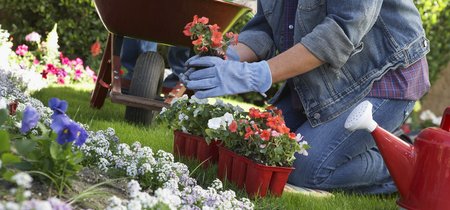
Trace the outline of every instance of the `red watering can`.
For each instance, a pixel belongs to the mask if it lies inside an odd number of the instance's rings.
[[[439,128],[434,127],[426,128],[419,133],[415,140],[414,145],[410,145],[377,125],[377,124],[372,118],[372,105],[369,101],[364,101],[353,110],[345,122],[345,128],[351,131],[361,129],[365,129],[371,133],[381,153],[389,171],[400,193],[400,198],[397,203],[400,206],[409,210],[435,210],[450,209],[450,107],[446,108]]]

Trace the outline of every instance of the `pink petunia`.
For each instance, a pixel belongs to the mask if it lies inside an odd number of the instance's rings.
[[[19,45],[16,50],[15,52],[17,55],[24,56],[28,51],[28,46],[24,44],[20,45]]]

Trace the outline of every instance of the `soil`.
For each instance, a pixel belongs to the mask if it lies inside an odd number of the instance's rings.
[[[449,89],[450,83],[450,62],[440,73],[437,80],[433,83],[429,92],[422,100],[422,110],[430,110],[438,116],[442,116],[443,113],[446,107],[450,107],[450,87]]]
[[[123,179],[117,181],[113,181],[102,175],[98,169],[88,168],[83,168],[78,174],[76,179],[72,181],[71,189],[66,191],[61,199],[66,201],[79,195],[86,195],[86,197],[81,199],[73,204],[72,205],[73,209],[104,209],[108,204],[108,200],[114,195],[122,199],[128,198],[126,190],[127,186],[127,180]],[[32,198],[43,200],[57,195],[56,190],[41,182],[34,180],[31,188]],[[14,185],[4,181],[0,181],[0,192],[5,192],[0,194],[0,200],[14,200],[14,197],[8,194],[9,189],[16,187]],[[99,183],[104,183],[104,184],[95,188],[91,194],[87,194],[89,188]]]

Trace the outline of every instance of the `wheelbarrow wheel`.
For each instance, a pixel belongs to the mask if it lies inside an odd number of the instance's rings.
[[[164,71],[164,61],[162,57],[158,53],[154,52],[146,52],[139,56],[136,62],[135,68],[131,82],[129,90],[129,94],[132,95],[146,98],[155,99],[160,90],[159,90],[162,83]],[[153,119],[154,111],[150,110],[128,106],[127,105],[125,115],[125,120],[137,124],[150,125]]]

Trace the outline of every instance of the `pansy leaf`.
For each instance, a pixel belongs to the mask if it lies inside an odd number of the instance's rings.
[[[10,139],[7,131],[1,130],[0,131],[0,152],[6,152],[10,150]]]
[[[4,153],[4,155],[3,153],[1,157],[2,163],[2,164],[7,165],[18,163],[22,160],[17,156],[11,153]]]
[[[6,121],[8,118],[8,113],[7,109],[0,109],[0,125],[3,125]]]
[[[61,145],[56,142],[57,141],[52,141],[51,145],[50,146],[50,152],[52,159],[57,160],[62,159],[60,158],[64,158],[64,151]]]
[[[37,145],[38,144],[34,141],[27,139],[20,139],[22,140],[17,140],[14,145],[18,152],[19,153],[25,156],[27,156],[34,150]]]

